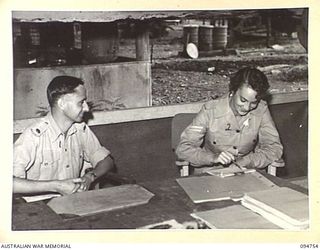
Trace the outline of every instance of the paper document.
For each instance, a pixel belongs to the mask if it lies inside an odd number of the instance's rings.
[[[162,222],[149,225],[141,227],[140,229],[183,229],[185,228],[184,225],[183,225],[179,223],[174,219],[169,220],[165,221]]]
[[[206,224],[211,228],[224,229],[280,229],[280,227],[270,222],[266,219],[260,215],[240,205],[233,205],[233,206],[205,211],[193,213],[192,212],[191,216],[202,221]]]
[[[269,220],[283,228],[288,229],[304,229],[308,228],[309,222],[308,199],[308,195],[299,192],[286,187],[271,188],[273,189],[248,193],[244,196],[241,202],[243,206],[244,206],[260,214]]]
[[[27,196],[21,197],[27,202],[33,202],[43,200],[49,199],[54,197],[58,197],[62,195],[58,194],[43,194],[43,195]]]
[[[197,176],[177,179],[177,181],[194,203],[198,203],[205,202],[230,199],[237,200],[241,199],[246,192],[250,192],[254,191],[270,189],[276,185],[258,172],[254,172],[254,173],[228,177],[229,178],[222,178],[215,176]]]
[[[144,188],[136,184],[127,184],[125,185],[115,186],[111,187],[83,192],[76,193],[52,199],[48,202],[48,206],[54,211],[59,214],[73,214],[82,216],[87,215],[93,214],[101,212],[111,211],[117,209],[140,205],[148,203],[150,199],[155,195]]]
[[[210,169],[206,171],[204,171],[208,174],[221,177],[223,178],[226,177],[235,176],[235,175],[251,173],[256,172],[256,170],[254,169],[248,169],[244,167],[241,169],[233,165],[225,168],[216,168]]]

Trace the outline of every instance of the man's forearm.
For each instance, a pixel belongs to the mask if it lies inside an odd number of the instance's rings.
[[[15,177],[13,177],[13,193],[21,193],[25,194],[32,193],[51,192],[56,192],[54,181],[43,181],[31,180]]]
[[[110,156],[108,156],[104,158],[104,159],[97,163],[97,164],[93,171],[95,175],[96,178],[98,178],[104,175],[108,172],[114,167],[114,163],[112,157]]]
[[[81,178],[68,179],[62,180],[31,180],[15,177],[13,179],[13,192],[15,193],[28,194],[36,193],[55,192],[59,193],[63,195],[71,194],[77,191],[83,181]]]

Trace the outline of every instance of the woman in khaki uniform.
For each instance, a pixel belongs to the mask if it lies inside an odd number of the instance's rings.
[[[183,131],[180,142],[176,150],[176,154],[180,160],[188,161],[193,166],[197,168],[205,166],[209,166],[222,165],[226,166],[234,164],[241,167],[254,168],[263,168],[267,166],[271,163],[281,158],[283,150],[278,133],[271,116],[265,99],[269,85],[267,78],[262,72],[255,68],[246,67],[240,70],[231,78],[229,88],[229,93],[221,98],[205,103],[201,110],[194,119],[192,123]]]

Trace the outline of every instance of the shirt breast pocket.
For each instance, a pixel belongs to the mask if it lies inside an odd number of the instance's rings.
[[[57,174],[58,168],[57,170],[58,164],[58,162],[60,158],[58,151],[49,149],[51,150],[43,150],[43,154],[42,161],[40,169],[40,179],[43,180],[51,180],[57,178]]]
[[[240,153],[246,154],[253,150],[254,149],[256,144],[257,144],[257,133],[254,131],[250,131],[248,130],[241,134],[241,140]]]
[[[234,132],[230,130],[231,131],[227,130],[215,131],[209,129],[208,133],[207,134],[208,137],[207,138],[213,146],[230,146],[234,144]]]
[[[82,168],[85,157],[84,156],[84,152],[80,150],[73,149],[72,152],[71,159],[72,161],[72,165],[77,174],[79,174],[79,172]]]

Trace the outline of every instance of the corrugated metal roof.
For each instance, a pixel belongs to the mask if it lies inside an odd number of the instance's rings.
[[[124,11],[114,12],[116,11],[13,11],[12,14],[13,21],[20,22],[50,22],[54,21],[63,22],[75,22],[73,21],[82,22],[111,22],[119,20],[130,19],[135,19],[142,20],[155,18],[162,19],[173,17],[174,18],[182,18],[188,15],[192,14],[196,14],[196,12],[184,11]]]
[[[14,22],[64,22],[111,22],[128,19],[139,20],[144,20],[156,18],[157,19],[165,19],[174,18],[178,19],[182,18],[197,19],[229,18],[237,17],[240,18],[256,15],[263,10],[249,9],[251,10],[211,10],[165,11],[93,11],[12,11],[12,18]],[[300,17],[302,14],[303,9],[296,9],[292,8],[287,10],[291,12],[293,16]],[[276,10],[269,9],[271,12]]]

